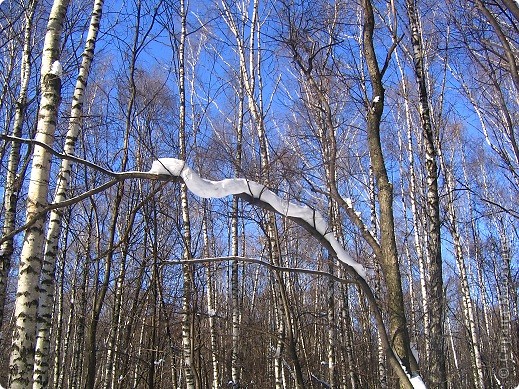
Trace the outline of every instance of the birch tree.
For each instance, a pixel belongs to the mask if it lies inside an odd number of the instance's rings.
[[[447,190],[447,204],[449,225],[449,229],[453,239],[454,251],[459,274],[462,295],[463,317],[466,328],[469,335],[471,356],[471,368],[473,377],[474,387],[482,389],[485,387],[480,349],[480,338],[478,332],[474,309],[474,304],[469,284],[469,280],[464,250],[462,243],[457,206],[454,196],[455,190],[455,177],[451,166],[447,165],[445,153],[443,151],[440,155],[440,161],[442,169],[446,176]]]
[[[437,151],[436,140],[429,102],[429,94],[426,82],[426,72],[424,60],[424,50],[422,42],[422,33],[415,0],[406,0],[406,6],[411,34],[412,55],[415,75],[418,91],[420,121],[423,133],[423,139],[425,144],[426,194],[427,236],[427,245],[429,262],[427,268],[429,276],[427,282],[428,292],[427,296],[428,300],[426,308],[429,312],[429,342],[430,346],[428,360],[430,384],[435,387],[447,388],[447,381],[444,354],[444,333],[443,328],[444,314],[443,277],[442,264],[440,226],[441,226],[438,181]]]
[[[191,389],[200,388],[199,378],[196,367],[194,330],[195,312],[195,288],[193,276],[195,266],[189,262],[192,257],[191,247],[192,243],[191,234],[191,226],[189,202],[187,187],[182,183],[180,191],[182,215],[182,231],[184,244],[182,257],[185,262],[182,266],[183,278],[182,311],[182,343],[183,369],[186,388]],[[188,135],[187,116],[186,74],[186,46],[188,42],[187,17],[189,10],[189,2],[181,0],[179,9],[180,25],[179,40],[175,42],[177,50],[176,57],[178,72],[177,76],[178,84],[179,108],[179,130],[178,134],[179,148],[179,155],[181,159],[186,160],[188,155],[187,140]]]
[[[47,387],[49,382],[50,332],[55,287],[54,282],[56,258],[58,253],[58,243],[60,235],[62,212],[54,210],[50,214],[49,226],[46,239],[40,283],[40,291],[41,295],[38,308],[38,317],[39,321],[36,348],[33,388],[42,388]],[[65,154],[75,155],[76,143],[81,126],[83,114],[83,106],[85,90],[94,53],[95,44],[99,29],[103,0],[97,0],[94,4],[81,64],[73,97],[73,104],[70,115],[68,131],[64,149]],[[71,161],[64,158],[61,164],[54,202],[57,203],[65,200],[67,191],[70,185]]]
[[[27,109],[29,81],[30,81],[32,69],[31,57],[33,33],[33,20],[38,2],[35,0],[31,0],[24,9],[24,25],[23,48],[20,66],[21,67],[20,78],[20,88],[16,105],[12,134],[15,138],[22,136],[22,128]],[[16,207],[18,203],[19,192],[23,181],[21,176],[24,171],[19,167],[20,159],[21,142],[12,141],[7,163],[7,167],[5,181],[4,204],[4,217],[2,231],[2,236],[8,236],[14,231],[16,219]],[[11,268],[11,260],[14,250],[14,238],[12,237],[5,240],[0,247],[0,329],[4,319],[4,310],[8,277],[9,272]]]
[[[16,293],[15,314],[16,325],[10,358],[10,365],[9,384],[11,388],[25,388],[31,386],[34,363],[34,352],[36,332],[36,322],[39,293],[39,280],[44,244],[44,219],[40,216],[48,201],[50,166],[50,153],[43,147],[36,145],[34,149],[33,158],[26,210],[27,220],[37,217],[39,219],[26,231],[20,259],[18,284]],[[62,69],[59,60],[61,35],[69,0],[55,0],[50,12],[44,44],[41,71],[41,98],[37,129],[36,140],[52,147],[57,119],[61,93],[61,83]]]

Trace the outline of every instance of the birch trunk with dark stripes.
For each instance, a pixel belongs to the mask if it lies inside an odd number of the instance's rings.
[[[33,34],[33,20],[38,0],[30,0],[24,14],[25,14],[25,22],[23,40],[23,48],[21,60],[20,87],[15,111],[15,115],[12,132],[13,137],[20,137],[22,134],[22,128],[27,106],[27,95],[31,71],[31,52],[32,46],[31,42]],[[6,236],[10,234],[15,230],[16,218],[16,209],[18,202],[19,192],[22,181],[19,171],[21,143],[13,141],[11,147],[8,158],[4,190],[4,218],[2,230],[2,236]],[[5,240],[0,247],[0,329],[3,325],[7,285],[9,272],[11,268],[11,262],[14,249],[14,236]]]
[[[9,387],[13,389],[32,387],[33,378],[34,359],[37,324],[37,311],[40,294],[39,289],[39,280],[45,240],[45,218],[41,215],[48,201],[51,156],[49,151],[39,145],[35,145],[30,180],[27,197],[26,214],[27,221],[37,218],[34,224],[26,230],[20,258],[18,282],[16,295],[14,319],[16,323],[12,341],[12,347],[9,366]],[[41,97],[36,136],[36,140],[49,146],[53,146],[61,94],[61,85],[62,67],[58,60],[60,55],[61,43],[61,36],[69,0],[54,0],[50,13],[44,43],[41,70]]]
[[[445,356],[444,331],[443,324],[445,316],[443,289],[443,279],[440,226],[441,226],[438,184],[438,170],[437,161],[438,155],[429,102],[429,93],[426,82],[426,72],[424,58],[424,48],[422,42],[422,31],[415,2],[415,0],[406,0],[406,6],[411,34],[412,54],[416,81],[418,89],[419,105],[419,112],[425,148],[426,192],[426,209],[428,238],[427,243],[428,257],[429,261],[427,268],[429,277],[427,284],[428,290],[429,334],[430,339],[428,360],[430,385],[439,388],[447,388],[447,379],[445,363]]]
[[[40,290],[41,294],[38,309],[38,328],[35,359],[33,389],[47,388],[49,382],[50,350],[50,333],[55,286],[54,282],[56,259],[58,254],[63,212],[62,210],[53,210],[50,214],[45,246],[40,282]],[[103,0],[95,0],[79,72],[73,96],[68,129],[64,149],[65,154],[74,155],[77,141],[83,119],[83,108],[85,91],[92,61],[93,61],[95,44],[99,29]],[[71,160],[64,159],[61,163],[56,190],[53,202],[58,203],[66,199],[67,193],[70,186],[71,168]]]

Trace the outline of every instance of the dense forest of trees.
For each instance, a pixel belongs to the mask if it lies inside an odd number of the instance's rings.
[[[0,213],[0,386],[12,388],[373,388],[421,387],[436,388],[511,388],[519,384],[519,3],[515,0],[359,0],[354,2],[318,0],[119,0],[0,0],[0,193],[3,201]],[[193,192],[189,182],[200,176],[221,189],[245,188],[227,196]],[[187,167],[178,171],[158,159],[166,157],[185,161]],[[291,212],[276,206],[278,199],[292,203]]]

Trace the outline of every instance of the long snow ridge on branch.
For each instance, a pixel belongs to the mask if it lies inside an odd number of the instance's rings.
[[[181,178],[192,193],[203,198],[222,198],[230,195],[245,194],[268,204],[279,213],[288,217],[301,219],[313,227],[328,241],[335,252],[339,260],[354,269],[362,278],[366,279],[366,269],[349,255],[335,238],[324,217],[317,211],[307,206],[296,204],[281,198],[263,185],[256,182],[241,178],[213,181],[201,178],[198,174],[181,160],[173,158],[161,158],[153,162],[149,173],[160,175],[169,175]]]

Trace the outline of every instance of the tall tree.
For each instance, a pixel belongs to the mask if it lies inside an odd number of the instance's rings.
[[[35,0],[30,0],[24,10],[24,21],[23,50],[21,59],[20,88],[16,105],[12,134],[15,138],[22,136],[22,128],[27,108],[29,83],[32,69],[31,57],[33,33],[33,20],[38,2]],[[16,214],[19,193],[23,181],[19,170],[21,143],[13,141],[10,149],[4,186],[5,190],[4,195],[4,217],[2,231],[2,236],[7,236],[11,235],[15,228]],[[9,272],[11,268],[11,260],[14,250],[14,237],[10,237],[1,244],[0,251],[0,329],[3,322],[6,293]]]
[[[371,95],[367,104],[367,130],[369,154],[378,192],[380,227],[380,246],[381,252],[378,258],[383,272],[388,293],[387,300],[387,305],[392,346],[408,372],[412,375],[418,374],[418,365],[411,350],[402,289],[402,280],[400,272],[398,255],[396,243],[393,207],[393,186],[389,180],[383,153],[380,134],[381,121],[384,108],[384,101],[385,93],[382,79],[387,66],[380,69],[373,40],[375,27],[374,9],[370,0],[363,0],[362,5],[364,10],[363,29],[363,50],[371,84]]]
[[[45,238],[44,233],[44,210],[48,200],[51,155],[47,149],[37,144],[34,148],[31,176],[28,192],[26,211],[28,221],[34,221],[31,227],[26,231],[20,259],[18,283],[16,295],[15,312],[16,328],[13,337],[9,371],[9,386],[14,389],[19,388],[26,388],[32,386],[37,318],[37,311],[39,296],[39,279]],[[55,0],[51,8],[44,43],[41,70],[41,98],[36,137],[37,141],[49,146],[53,145],[61,93],[61,87],[62,67],[59,61],[61,44],[60,40],[69,0]]]
[[[422,31],[415,0],[407,0],[406,5],[411,35],[412,54],[415,77],[418,89],[419,111],[420,119],[425,145],[426,193],[427,237],[428,260],[428,299],[426,308],[429,312],[429,343],[430,347],[428,356],[429,374],[428,380],[433,387],[447,388],[447,380],[445,364],[444,335],[443,324],[445,315],[443,289],[443,280],[440,227],[441,226],[438,181],[437,149],[432,116],[429,104],[429,92],[427,86],[424,49],[422,42]]]
[[[50,214],[49,226],[46,239],[40,283],[40,289],[41,295],[38,308],[38,332],[37,337],[33,389],[48,387],[50,359],[50,332],[55,286],[54,282],[56,261],[58,253],[58,244],[61,230],[62,218],[62,211],[53,210]],[[95,44],[98,33],[103,4],[103,0],[95,0],[88,32],[82,57],[82,61],[73,96],[73,105],[70,112],[69,127],[66,138],[64,153],[71,155],[75,154],[76,143],[82,123],[84,97],[91,64],[93,60]],[[53,202],[57,203],[66,199],[67,191],[70,185],[71,161],[63,159],[58,176],[58,182]]]

